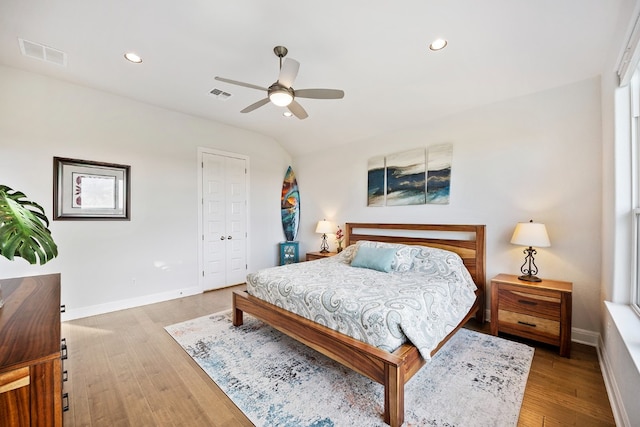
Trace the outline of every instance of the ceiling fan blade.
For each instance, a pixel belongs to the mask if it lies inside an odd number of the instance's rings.
[[[344,91],[340,90],[330,89],[302,89],[298,90],[295,90],[295,96],[300,98],[323,99],[340,99],[344,97]]]
[[[278,79],[278,83],[288,88],[292,86],[294,81],[297,76],[300,65],[298,61],[290,58],[286,58],[284,62],[280,71]]]
[[[233,80],[220,77],[216,76],[215,79],[216,80],[236,85],[254,89],[265,91],[269,90],[268,89],[263,87],[251,84]]]
[[[263,99],[252,104],[242,110],[241,109],[241,113],[248,113],[270,102],[268,97],[264,99]]]
[[[301,105],[294,100],[288,105],[288,107],[289,111],[299,119],[302,120],[307,118],[308,116],[307,112],[304,109]]]

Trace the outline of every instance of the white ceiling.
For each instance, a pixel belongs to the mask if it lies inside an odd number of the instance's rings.
[[[622,0],[326,0],[322,1],[244,0],[0,0],[0,64],[27,70],[268,135],[279,141],[293,155],[308,153],[323,147],[340,145],[403,128],[421,126],[430,121],[474,107],[583,80],[600,74],[609,51]],[[310,115],[305,121],[281,116],[284,109],[269,104],[245,115],[240,110],[265,96],[259,91],[213,80],[215,75],[267,87],[278,78],[278,60],[272,49],[277,45],[287,46],[290,57],[302,63],[294,88],[328,88],[345,90],[343,100],[297,99]],[[18,37],[66,52],[69,65],[63,67],[21,56]],[[441,52],[430,52],[427,43],[438,37],[445,37],[450,45]],[[137,65],[124,61],[123,53],[134,50],[142,56],[144,63]],[[233,95],[223,102],[208,93],[216,87]]]

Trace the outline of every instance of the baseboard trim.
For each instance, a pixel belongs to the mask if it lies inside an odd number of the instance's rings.
[[[571,338],[572,342],[580,343],[583,344],[598,348],[600,344],[600,334],[596,332],[577,328],[572,328],[571,334]]]
[[[599,344],[597,348],[597,353],[603,378],[616,425],[622,427],[630,427],[631,425],[625,410],[621,405],[623,401],[613,373],[611,369],[611,364],[607,355],[605,346],[601,335],[599,338]]]
[[[189,287],[156,294],[148,295],[141,297],[122,300],[75,309],[67,309],[62,315],[61,319],[63,322],[122,310],[171,300],[202,293],[202,290],[198,287]]]

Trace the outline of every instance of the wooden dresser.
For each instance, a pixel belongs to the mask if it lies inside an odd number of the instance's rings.
[[[502,332],[558,346],[560,355],[566,357],[570,357],[571,345],[572,289],[572,283],[545,279],[540,282],[530,282],[519,280],[516,275],[500,274],[491,280],[491,331],[494,336]]]
[[[52,274],[39,276],[0,280],[5,303],[4,307],[0,309],[0,426],[62,426],[62,384],[63,380],[62,367],[61,333],[60,274]]]

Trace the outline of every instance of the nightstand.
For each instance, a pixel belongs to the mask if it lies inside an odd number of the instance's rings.
[[[311,261],[333,256],[337,254],[337,252],[328,252],[324,253],[320,252],[308,252],[306,255],[306,261]]]
[[[286,242],[280,242],[280,265],[284,265],[288,264],[297,263],[299,256],[298,257],[299,249],[299,242],[295,241],[290,241]]]
[[[571,345],[572,287],[572,282],[545,280],[538,282],[530,282],[519,280],[516,275],[500,274],[491,280],[491,332],[494,336],[501,332],[557,346],[562,357],[570,357]]]

